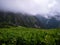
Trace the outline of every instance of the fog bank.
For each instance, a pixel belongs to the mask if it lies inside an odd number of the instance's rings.
[[[23,12],[35,15],[37,14],[45,14],[46,17],[47,12],[48,13],[57,12],[60,12],[60,0],[0,0],[0,10],[8,11],[19,12]],[[44,15],[43,15],[43,16],[44,16]]]

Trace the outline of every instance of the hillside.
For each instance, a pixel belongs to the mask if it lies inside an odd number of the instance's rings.
[[[42,16],[38,15],[35,16],[30,14],[23,13],[19,13],[7,12],[0,11],[0,26],[1,28],[5,27],[14,26],[21,26],[26,27],[39,28],[60,28],[60,18],[59,14],[56,15],[52,17],[49,16],[50,19],[48,19]]]
[[[44,28],[60,28],[60,12],[58,15],[58,13],[54,16],[48,16],[48,18],[43,17],[39,15],[36,16],[37,19],[43,24]],[[50,14],[49,13],[49,15],[50,15]],[[53,13],[53,15],[54,15],[54,14]]]
[[[13,27],[9,28],[0,28],[0,45],[60,45],[60,29],[39,29],[33,28],[19,27]]]
[[[20,26],[29,27],[40,28],[44,27],[41,25],[43,25],[35,16],[27,14],[19,13],[7,12],[0,12],[0,27],[8,27],[8,25],[11,26]]]

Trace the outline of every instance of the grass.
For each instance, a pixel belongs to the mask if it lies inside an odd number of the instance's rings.
[[[5,28],[0,28],[0,45],[60,45],[60,29],[43,29],[29,28],[23,27],[19,26],[21,27],[17,27]]]

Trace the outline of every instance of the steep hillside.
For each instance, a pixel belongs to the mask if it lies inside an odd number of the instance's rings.
[[[40,15],[33,16],[33,15],[23,13],[19,13],[7,12],[0,12],[0,27],[4,27],[15,26],[22,26],[27,27],[40,28],[60,28],[60,18],[59,14],[51,17],[49,15],[49,19],[44,17]]]
[[[36,18],[36,17],[31,15],[19,13],[6,12],[0,12],[0,27],[6,26],[5,27],[9,25],[12,26],[19,26],[32,27],[39,28],[43,27],[41,22],[37,19]]]

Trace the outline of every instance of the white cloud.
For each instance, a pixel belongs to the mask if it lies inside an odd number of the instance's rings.
[[[48,8],[53,8],[57,3],[55,0],[53,1],[49,4],[48,3]]]
[[[56,0],[0,0],[0,9],[12,11],[19,12],[23,11],[24,12],[32,14],[44,14],[48,13],[52,8],[54,10],[58,7],[54,6],[56,5]],[[59,7],[58,9],[60,9]]]

